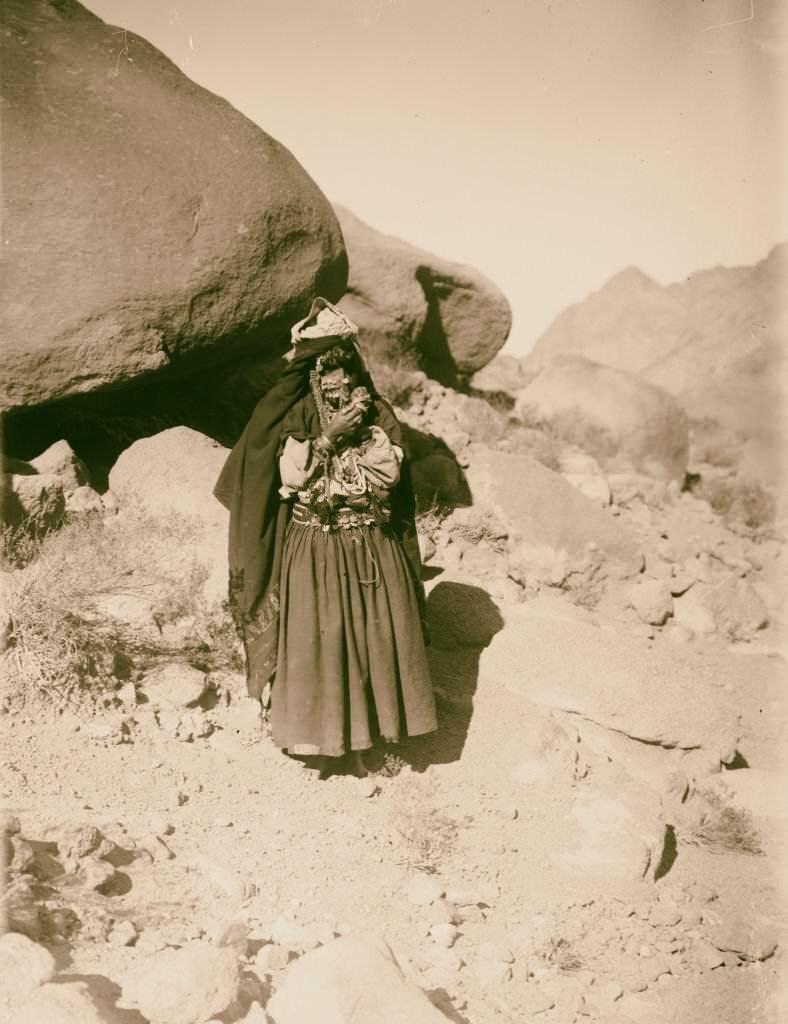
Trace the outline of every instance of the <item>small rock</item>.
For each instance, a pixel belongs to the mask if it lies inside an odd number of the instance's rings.
[[[708,942],[704,940],[700,940],[695,942],[692,948],[692,952],[694,960],[702,970],[712,970],[724,964],[724,958],[716,948]]]
[[[688,591],[695,583],[695,579],[687,573],[679,572],[667,581],[671,594],[675,597],[680,596]]]
[[[49,981],[55,973],[55,962],[53,957],[43,946],[39,945],[24,935],[13,932],[8,932],[0,938],[0,977],[2,984],[0,991],[0,1014],[20,1004],[39,987]],[[11,1020],[10,1014],[7,1019]]]
[[[707,635],[716,632],[716,624],[712,612],[702,604],[698,596],[697,588],[693,588],[681,596],[674,599],[674,617],[676,622],[695,634]]]
[[[112,945],[121,947],[132,946],[136,943],[139,934],[133,922],[129,920],[125,920],[116,924],[109,933],[108,941]]]
[[[659,626],[664,624],[673,613],[673,600],[670,590],[665,582],[661,580],[647,580],[630,587],[627,591],[627,598],[641,619],[648,624]]]
[[[380,789],[378,784],[372,776],[367,776],[358,780],[358,788],[361,795],[366,798],[374,797],[379,791]]]
[[[74,489],[70,494],[66,491],[66,512],[76,515],[81,515],[93,513],[100,513],[104,511],[104,506],[100,495],[90,485],[83,485]]]
[[[86,465],[75,453],[66,439],[54,443],[36,458],[29,460],[31,464],[39,474],[53,474],[61,479],[64,492],[69,494],[89,483],[89,475]]]
[[[175,854],[159,835],[155,834],[151,834],[140,839],[136,844],[137,848],[146,852],[154,862],[161,861],[168,861],[175,858]]]
[[[254,967],[260,976],[277,972],[286,969],[290,960],[290,951],[284,946],[274,943],[268,943],[260,948],[255,956]]]
[[[271,928],[271,939],[275,943],[293,951],[302,951],[316,948],[320,944],[318,939],[303,926],[281,914],[274,922]]]
[[[721,908],[718,915],[724,918],[719,922],[707,927],[706,931],[709,941],[717,950],[736,953],[743,959],[751,961],[763,961],[773,955],[778,946],[778,936],[774,925],[764,917],[737,909],[730,911],[725,908]]]
[[[139,685],[150,701],[174,708],[187,708],[197,704],[206,691],[209,680],[206,673],[187,665],[173,663],[147,674]]]
[[[117,698],[127,707],[136,707],[137,699],[136,689],[133,683],[129,682],[123,685],[116,693]]]
[[[444,890],[438,882],[432,877],[422,873],[418,873],[411,878],[406,887],[405,893],[410,903],[419,906],[427,905],[444,896]]]
[[[100,892],[110,886],[116,875],[114,867],[108,862],[94,858],[84,859],[80,866],[79,873],[79,880],[90,889]]]
[[[474,963],[471,968],[472,974],[481,987],[494,990],[510,981],[512,977],[512,969],[509,963],[498,961],[480,961]]]
[[[454,944],[459,934],[457,928],[451,924],[442,923],[434,925],[430,928],[430,934],[434,941],[445,948],[451,948]]]
[[[21,874],[34,873],[36,866],[36,856],[33,847],[25,840],[16,834],[10,838],[10,842],[12,850],[12,854],[9,867],[12,871]]]
[[[64,866],[74,865],[81,859],[99,851],[104,838],[99,829],[91,825],[72,825],[57,829],[56,840],[59,854]]]
[[[19,834],[21,830],[21,824],[18,816],[11,814],[6,814],[2,820],[2,829],[6,835],[11,836]]]
[[[595,1002],[600,1003],[602,1007],[608,1007],[623,997],[623,988],[616,980],[611,980],[595,984],[592,988],[591,993]]]
[[[485,903],[478,891],[469,889],[450,889],[446,894],[446,898],[449,903],[459,907],[479,906]]]
[[[682,919],[682,914],[677,908],[661,902],[652,907],[649,917],[649,922],[652,926],[659,927],[672,927],[679,924]]]
[[[453,949],[449,949],[439,945],[430,951],[428,955],[432,965],[448,971],[454,974],[458,974],[464,964],[462,957]]]
[[[153,834],[157,836],[167,836],[173,834],[175,830],[174,825],[165,817],[159,814],[154,813],[148,816],[148,824]]]
[[[435,901],[427,907],[424,913],[424,918],[430,925],[445,924],[450,924],[455,925],[460,924],[462,919],[456,908],[449,902],[443,898]]]

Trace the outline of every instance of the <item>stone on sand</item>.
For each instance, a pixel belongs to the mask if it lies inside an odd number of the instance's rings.
[[[447,1019],[430,1001],[424,992],[405,978],[390,949],[381,937],[347,935],[307,954],[290,966],[284,982],[269,1002],[266,1009],[275,1024],[303,1024],[314,1021],[323,1024],[439,1024]]]

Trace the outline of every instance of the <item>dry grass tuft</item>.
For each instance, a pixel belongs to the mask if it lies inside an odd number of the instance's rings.
[[[685,844],[701,847],[713,853],[726,852],[733,852],[751,855],[759,855],[763,853],[758,833],[748,812],[729,803],[716,790],[700,790],[697,795],[707,804],[708,810],[694,827],[677,832],[679,841]]]
[[[545,961],[558,969],[562,973],[571,973],[584,969],[585,963],[581,956],[570,941],[561,937],[557,938],[551,937],[545,944],[540,954]]]
[[[437,805],[431,786],[427,780],[408,777],[407,783],[398,794],[392,824],[403,845],[403,860],[411,868],[435,874],[454,849],[459,832],[459,823]]]
[[[211,667],[237,667],[238,652],[229,615],[224,607],[208,608],[201,595],[206,569],[188,552],[197,548],[200,527],[183,517],[160,518],[130,507],[117,517],[88,516],[68,523],[60,530],[27,540],[20,549],[18,537],[5,539],[14,548],[14,563],[24,567],[9,575],[11,616],[10,658],[12,695],[23,700],[32,693],[60,703],[84,700],[87,693],[99,694],[117,686],[119,665],[145,667],[167,656],[202,658]],[[107,603],[134,601],[149,611],[147,628],[106,613]],[[186,618],[190,621],[189,640],[175,649],[160,634],[167,625]]]

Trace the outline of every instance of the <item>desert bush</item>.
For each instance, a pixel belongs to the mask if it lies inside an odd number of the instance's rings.
[[[168,655],[187,657],[190,645],[196,655],[215,661],[215,667],[235,667],[238,646],[230,641],[232,626],[226,607],[206,607],[201,588],[206,569],[189,552],[197,547],[199,526],[184,516],[156,517],[132,506],[112,520],[90,515],[35,540],[34,550],[25,552],[25,567],[10,575],[12,688],[23,698],[30,690],[64,702],[83,699],[86,691],[100,693],[115,685],[114,671],[119,662],[145,667]],[[151,630],[106,614],[106,601],[137,597],[150,609]],[[192,621],[188,642],[175,650],[160,634],[162,627],[188,616]]]
[[[562,937],[551,936],[537,953],[542,959],[562,973],[572,973],[583,969],[585,965],[584,959],[580,952],[576,949],[572,942]]]
[[[775,499],[759,482],[735,476],[723,478],[701,478],[700,482],[693,487],[693,494],[707,501],[715,512],[721,516],[730,524],[739,524],[756,533],[766,530],[774,523],[776,508]]]
[[[549,440],[549,448],[558,455],[562,449],[569,445],[577,447],[596,458],[601,463],[606,463],[615,458],[618,448],[616,440],[605,427],[588,419],[579,408],[560,411],[549,417],[545,417],[534,406],[520,405],[515,418],[516,424],[526,430],[539,433]]]
[[[434,874],[454,850],[459,832],[459,823],[437,805],[429,780],[409,778],[399,794],[393,816],[393,828],[401,841],[403,861],[411,868]]]
[[[449,510],[434,500],[422,510],[417,512],[416,519],[416,526],[419,533],[427,536],[434,541],[442,528],[445,519],[449,513]]]
[[[508,534],[506,529],[498,519],[490,513],[473,509],[462,509],[456,511],[451,519],[451,532],[454,537],[474,546],[483,544],[500,553],[504,553],[508,548]]]
[[[501,450],[528,455],[547,468],[557,472],[560,468],[560,456],[565,444],[547,429],[536,428],[522,425],[519,420],[510,419],[509,427],[505,436],[496,446]]]
[[[711,852],[734,852],[755,855],[763,853],[758,835],[749,812],[730,803],[717,790],[707,789],[698,791],[697,798],[703,801],[707,808],[693,827],[678,830],[677,834],[679,842],[704,848]]]

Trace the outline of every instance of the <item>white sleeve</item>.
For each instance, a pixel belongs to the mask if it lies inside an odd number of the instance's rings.
[[[282,484],[279,492],[282,497],[288,498],[306,486],[320,464],[313,454],[311,440],[300,441],[288,436],[279,461],[280,476]]]

